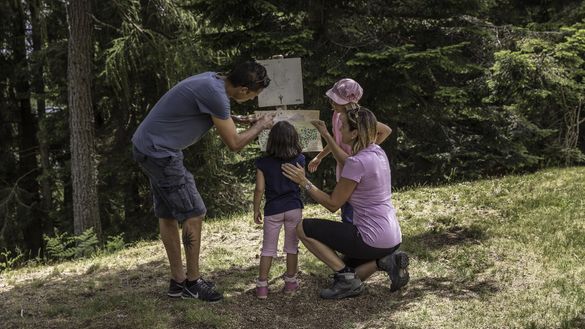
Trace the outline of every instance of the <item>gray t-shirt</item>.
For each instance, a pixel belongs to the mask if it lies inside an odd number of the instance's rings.
[[[230,117],[230,102],[225,90],[224,80],[219,77],[216,72],[207,72],[187,78],[180,82],[162,96],[139,126],[133,136],[132,141],[138,150],[149,156],[159,158],[179,155],[183,149],[198,141],[213,126],[212,115],[221,119],[226,119]]]

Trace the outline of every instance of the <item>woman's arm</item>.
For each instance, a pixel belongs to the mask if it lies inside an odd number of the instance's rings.
[[[254,222],[257,224],[261,224],[262,220],[262,215],[260,209],[261,200],[264,193],[265,187],[265,179],[262,171],[258,169],[256,171],[256,183],[254,193],[253,205],[254,215]]]
[[[355,189],[357,182],[341,177],[339,181],[336,185],[332,194],[330,195],[320,190],[309,181],[305,176],[304,169],[301,165],[284,164],[282,167],[284,175],[305,189],[311,198],[332,212],[336,211],[348,200]]]

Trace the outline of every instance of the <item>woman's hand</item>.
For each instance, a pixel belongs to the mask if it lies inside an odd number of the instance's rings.
[[[311,124],[318,130],[322,137],[324,137],[329,134],[329,133],[326,126],[324,121],[320,120],[314,120],[310,122],[312,123]]]
[[[281,168],[283,171],[284,176],[288,178],[297,184],[301,184],[305,182],[306,179],[305,174],[304,167],[299,164],[293,165],[289,163],[286,163],[281,166]]]

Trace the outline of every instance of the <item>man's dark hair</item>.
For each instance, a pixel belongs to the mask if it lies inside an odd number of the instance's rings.
[[[266,151],[268,155],[274,158],[285,161],[293,160],[302,152],[302,148],[300,144],[298,133],[293,125],[286,121],[280,121],[273,126],[269,134],[267,142]]]
[[[252,91],[257,91],[264,88],[268,87],[270,80],[267,75],[265,67],[258,63],[254,61],[246,61],[234,67],[234,69],[228,74],[227,78],[233,86],[237,87],[242,86],[247,88]]]

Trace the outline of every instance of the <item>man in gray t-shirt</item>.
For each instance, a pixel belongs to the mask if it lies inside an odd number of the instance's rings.
[[[273,124],[273,116],[265,116],[246,121],[253,125],[245,131],[238,133],[230,112],[230,98],[239,103],[254,99],[270,82],[264,67],[256,62],[246,62],[237,66],[226,76],[211,72],[202,73],[188,78],[180,82],[162,96],[137,129],[132,138],[134,159],[149,178],[153,197],[155,215],[159,218],[160,234],[170,263],[171,275],[168,297],[196,298],[212,302],[222,299],[221,293],[217,292],[213,283],[202,279],[199,272],[199,258],[202,221],[206,212],[206,207],[198,191],[192,174],[184,167],[182,150],[196,142],[214,126],[224,143],[233,151],[238,151],[255,139],[262,130],[271,128]],[[185,273],[181,256],[181,242],[178,223],[182,223],[182,238],[186,257],[187,273]]]

